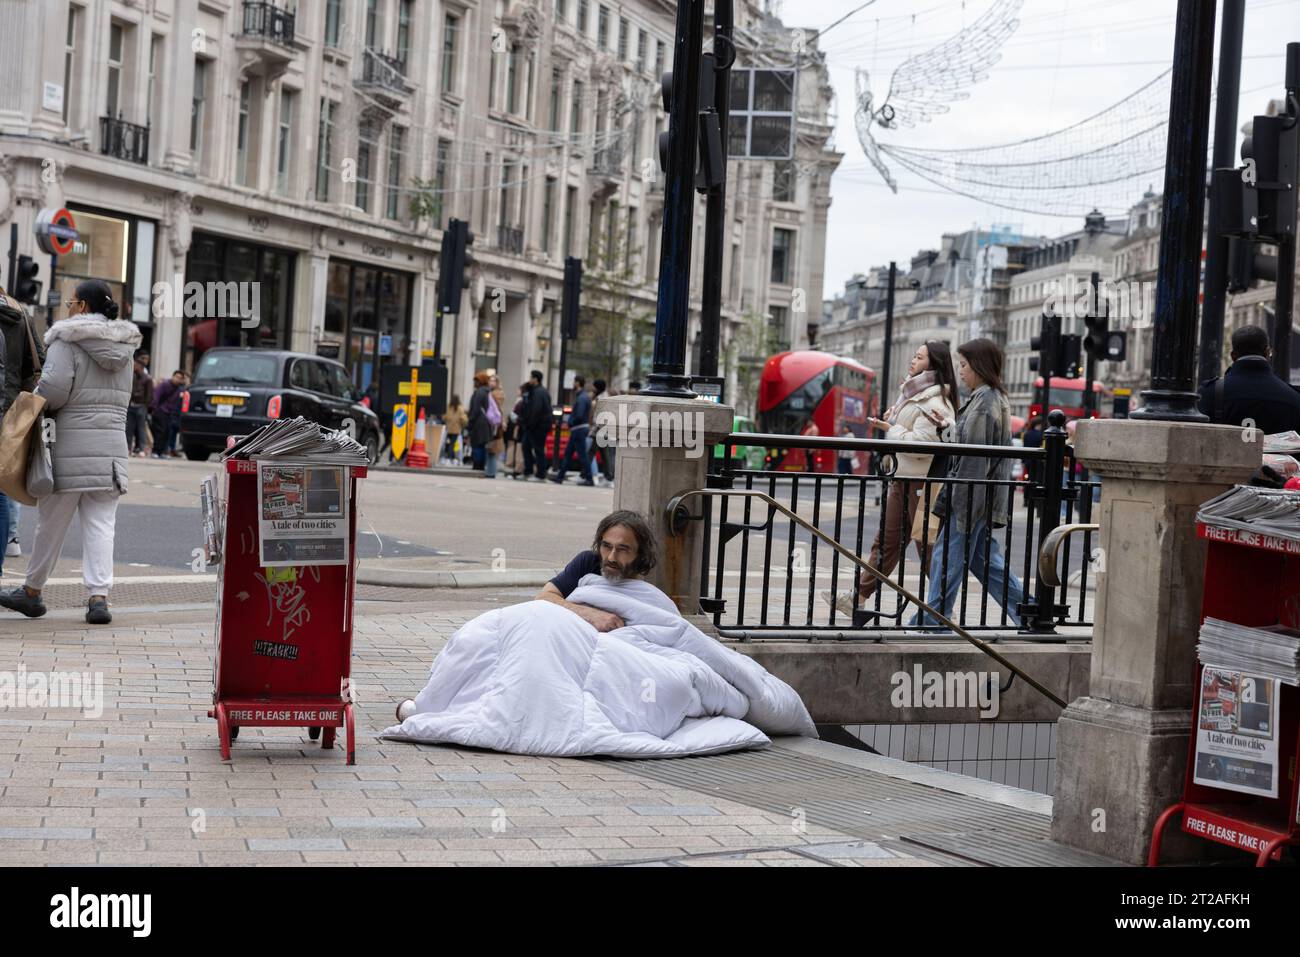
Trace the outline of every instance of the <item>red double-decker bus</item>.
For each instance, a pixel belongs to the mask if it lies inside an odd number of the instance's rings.
[[[779,353],[767,361],[762,372],[758,399],[757,424],[760,432],[793,435],[841,436],[846,425],[855,437],[866,438],[868,431],[867,419],[879,411],[873,397],[874,371],[854,360],[823,352],[806,350]],[[836,472],[836,453],[832,450],[808,452],[796,449],[769,449],[766,461],[768,470]],[[858,455],[854,473],[865,474],[869,464],[867,455]]]
[[[1087,417],[1084,408],[1085,379],[1052,376],[1048,396],[1048,410],[1060,409],[1069,420]],[[1093,418],[1110,417],[1111,409],[1112,390],[1098,382],[1093,382]],[[1040,375],[1035,380],[1033,386],[1033,396],[1029,410],[1029,419],[1043,415],[1042,401],[1043,379]]]

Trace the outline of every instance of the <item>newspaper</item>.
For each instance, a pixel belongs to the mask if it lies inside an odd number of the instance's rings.
[[[206,565],[218,564],[221,559],[222,525],[219,499],[216,475],[209,475],[200,484],[200,499],[204,536],[204,560]]]
[[[1255,628],[1207,617],[1201,627],[1197,652],[1200,661],[1207,664],[1211,662],[1233,670],[1267,675],[1291,686],[1300,686],[1300,631],[1283,625]]]
[[[1240,672],[1219,666],[1203,667],[1197,720],[1194,782],[1201,785],[1269,797],[1278,797],[1278,761],[1277,716],[1280,682],[1274,677]]]
[[[329,430],[300,416],[292,419],[277,420],[240,439],[223,453],[223,458],[258,459],[273,457],[311,458],[315,461],[341,465],[368,465],[368,457],[365,448],[345,432]]]
[[[1197,514],[1197,520],[1208,525],[1266,534],[1300,542],[1300,492],[1289,490],[1246,485],[1238,485],[1202,505]]]
[[[261,565],[265,567],[316,565],[346,565],[349,559],[348,475],[346,467],[314,459],[307,461],[258,461],[259,543]]]

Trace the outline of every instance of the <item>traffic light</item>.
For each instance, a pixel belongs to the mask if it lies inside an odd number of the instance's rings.
[[[473,244],[473,235],[469,230],[467,222],[452,218],[444,232],[440,256],[438,311],[445,315],[456,315],[460,313],[461,293],[468,284],[467,270],[473,261],[467,247]]]
[[[1054,366],[1055,370],[1061,375],[1068,378],[1075,378],[1079,376],[1082,364],[1082,337],[1077,334],[1067,334],[1059,338],[1059,347],[1058,358]]]
[[[26,304],[39,305],[41,294],[41,283],[35,278],[39,271],[39,265],[32,257],[25,255],[19,255],[17,262],[15,287],[12,291],[14,298]]]
[[[1038,354],[1029,357],[1029,369],[1036,372],[1046,381],[1058,372],[1057,364],[1060,350],[1060,318],[1054,315],[1044,314],[1041,320],[1040,334],[1031,338],[1031,349]]]
[[[583,268],[581,259],[571,256],[566,258],[563,285],[563,297],[561,331],[563,338],[576,339],[578,335],[579,309]]]
[[[1106,358],[1104,354],[1106,339],[1109,328],[1109,320],[1108,309],[1101,303],[1099,294],[1088,314],[1083,317],[1086,330],[1086,335],[1083,341],[1083,348],[1087,355],[1095,360],[1102,360]]]
[[[697,154],[693,181],[697,191],[704,192],[722,182],[725,177],[725,160],[720,119],[715,104],[715,81],[718,71],[714,55],[710,53],[702,55],[696,102],[687,104],[697,116]],[[664,111],[671,114],[675,90],[674,74],[666,71],[661,78],[661,94]],[[658,147],[661,170],[668,173],[671,135],[668,130],[659,135]]]
[[[1227,291],[1234,294],[1249,290],[1259,280],[1276,282],[1278,261],[1276,256],[1266,256],[1255,251],[1255,244],[1244,238],[1233,236],[1229,238]]]

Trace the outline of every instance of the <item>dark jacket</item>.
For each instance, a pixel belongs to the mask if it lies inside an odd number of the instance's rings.
[[[130,406],[148,406],[152,397],[154,388],[153,380],[146,371],[137,371],[133,369],[133,380],[130,401]]]
[[[575,397],[569,418],[569,426],[571,430],[581,426],[589,425],[592,407],[592,400],[589,392],[584,387]]]
[[[0,290],[0,416],[6,411],[21,391],[33,391],[37,378],[37,366],[33,361],[31,347],[26,329],[30,329],[35,344],[38,361],[43,365],[45,354],[44,344],[21,304]]]
[[[529,433],[546,432],[552,427],[552,400],[549,393],[543,385],[538,384],[531,389],[521,421],[524,431]]]
[[[154,414],[164,417],[171,416],[179,411],[183,387],[174,383],[170,377],[157,386],[153,396],[153,403],[151,407]]]
[[[486,414],[486,405],[490,398],[490,388],[485,385],[477,388],[471,397],[468,412],[469,443],[474,446],[482,446],[488,444],[494,437],[495,429]]]
[[[985,485],[986,481],[1005,482],[1010,479],[1012,459],[1008,458],[988,458],[976,456],[953,455],[949,478],[976,480],[981,484],[950,484],[945,486],[933,510],[938,515],[949,518],[959,532],[968,533],[975,524],[986,521],[995,529],[1007,525],[1009,511],[1009,486],[1003,484]],[[976,389],[958,412],[955,443],[992,446],[1011,446],[1008,399],[1004,394],[987,385],[983,385]]]
[[[1218,424],[1247,425],[1260,430],[1266,435],[1291,430],[1300,431],[1300,394],[1286,382],[1274,374],[1266,357],[1246,356],[1234,362],[1222,378],[1222,409],[1217,408],[1219,379],[1210,380],[1200,385],[1199,409]]]

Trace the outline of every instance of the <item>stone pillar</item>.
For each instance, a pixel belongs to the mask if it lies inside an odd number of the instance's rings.
[[[669,536],[664,509],[670,499],[686,491],[704,488],[711,446],[732,431],[733,408],[702,400],[654,397],[643,395],[620,395],[600,399],[594,433],[597,442],[610,441],[616,446],[614,508],[635,510],[647,519],[661,548],[660,561],[648,579],[672,598],[684,615],[698,615],[701,523],[692,521],[685,535]],[[697,497],[688,503],[693,515],[700,511],[704,502]]]
[[[1190,728],[1195,656],[1204,574],[1205,544],[1195,536],[1195,515],[1199,505],[1249,476],[1261,463],[1262,437],[1239,427],[1131,420],[1080,421],[1075,450],[1086,466],[1104,480],[1100,512],[1100,557],[1089,694],[1072,702],[1059,719],[1052,838],[1058,842],[1136,864],[1145,862],[1156,817],[1181,798]],[[1171,825],[1162,847],[1162,860],[1206,852],[1203,844],[1184,843]]]

